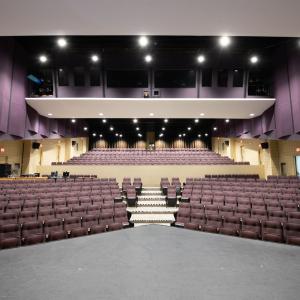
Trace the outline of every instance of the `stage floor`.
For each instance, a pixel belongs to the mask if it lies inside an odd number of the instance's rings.
[[[99,300],[138,299],[198,299],[247,299],[298,300],[300,293],[300,247],[272,243],[192,231],[171,227],[151,225],[135,228],[33,246],[0,251],[0,299],[26,300],[95,299]]]

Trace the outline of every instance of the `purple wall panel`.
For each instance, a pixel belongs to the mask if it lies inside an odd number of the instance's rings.
[[[109,98],[142,98],[143,96],[143,92],[146,90],[151,90],[148,88],[106,88],[106,97]]]
[[[275,109],[275,120],[276,124],[277,138],[281,138],[293,134],[293,125],[291,108],[290,95],[288,80],[288,76],[287,67],[285,63],[284,63],[279,66],[278,71],[277,69],[275,73],[274,84],[274,91],[276,100]]]
[[[290,60],[289,61],[289,65],[288,67],[289,71],[289,75],[290,91],[291,97],[292,113],[293,117],[294,129],[295,133],[299,133],[300,131],[300,55],[298,50],[298,53],[292,56]]]
[[[265,111],[261,117],[262,119],[262,131],[264,134],[269,133],[275,130],[276,129],[275,122],[274,105],[267,110]]]
[[[243,125],[242,134],[245,134],[250,132],[251,130],[251,119],[246,119],[242,121]]]
[[[66,120],[62,119],[59,119],[58,122],[58,134],[62,136],[65,136],[66,132],[65,130],[65,126]]]
[[[48,137],[49,135],[49,123],[50,123],[48,118],[43,116],[39,116],[39,134],[43,136]]]
[[[12,75],[13,61],[14,44],[12,39],[8,38],[1,38],[0,41],[0,132],[7,132],[10,100],[11,88]]]
[[[200,98],[244,98],[244,88],[232,88],[212,87],[200,87]]]
[[[26,125],[26,130],[31,132],[34,133],[38,133],[39,129],[39,115],[34,109],[29,106],[27,106],[27,110]]]
[[[259,117],[253,118],[251,123],[252,123],[251,126],[252,124],[251,132],[252,136],[257,137],[261,135],[262,133],[262,119],[260,115]]]
[[[60,122],[56,119],[50,119],[50,130],[49,128],[50,132],[50,133],[54,133],[57,134],[59,130],[58,129],[58,122]]]
[[[157,89],[160,91],[160,97],[169,98],[197,98],[197,88],[161,88]]]
[[[25,54],[23,50],[16,44],[15,57],[12,85],[11,92],[11,98],[9,115],[8,128],[8,133],[15,136],[24,137],[25,132],[26,116],[26,104],[25,100],[26,94],[26,68],[23,61]]]
[[[243,120],[236,120],[236,135],[237,137],[241,136],[244,132],[243,133],[244,127]]]
[[[102,86],[94,87],[70,87],[58,86],[57,89],[57,97],[66,98],[75,98],[73,97],[83,98],[87,97],[92,98],[101,98],[103,97],[103,93]]]

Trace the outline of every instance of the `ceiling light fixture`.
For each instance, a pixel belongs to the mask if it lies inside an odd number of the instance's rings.
[[[96,135],[96,133],[91,134],[95,137]]]
[[[219,38],[219,44],[222,48],[226,48],[227,47],[231,44],[231,40],[230,37],[226,36],[223,36]]]
[[[191,127],[188,127],[187,130],[190,131],[191,131]]]
[[[258,56],[254,55],[250,57],[250,60],[251,64],[255,64],[258,63],[259,59]]]
[[[162,131],[165,131],[165,127],[162,127]]]
[[[138,123],[138,119],[134,118],[136,119],[133,119],[133,123],[136,123],[134,124]]]
[[[201,65],[201,63],[205,62],[206,59],[204,55],[199,55],[197,58],[198,63],[200,63]]]
[[[195,123],[199,123],[199,119],[195,119],[194,121]]]
[[[201,134],[198,134],[198,137],[201,138]]]
[[[178,137],[181,138],[182,136],[182,134],[179,134]]]
[[[160,132],[159,137],[163,137],[164,135],[165,134],[161,133]]]
[[[200,113],[200,116],[205,116],[205,114],[204,113]]]
[[[154,113],[149,113],[149,117],[150,115],[151,117],[154,116]]]
[[[136,127],[136,130],[139,131],[141,129],[138,127]]]
[[[213,129],[214,131],[218,131],[216,130],[219,128],[215,127]]]
[[[46,63],[48,60],[47,56],[45,55],[40,55],[39,57],[39,61],[42,63]]]
[[[72,123],[76,123],[76,119],[72,119],[71,121]]]
[[[54,115],[51,113],[46,114],[49,116],[50,116]]]
[[[208,135],[208,133],[205,133],[206,138]]]
[[[92,63],[93,62],[98,62],[99,60],[99,56],[95,54],[91,56]]]
[[[83,130],[86,131],[88,130],[88,127],[84,127]]]
[[[227,119],[226,118],[225,123],[229,123],[230,121],[231,120]]]
[[[99,134],[99,137],[102,138],[104,136],[101,134]]]
[[[249,115],[250,117],[254,117],[256,115],[254,113],[250,113]]]
[[[187,135],[184,133],[181,135],[184,137]]]
[[[65,38],[58,38],[57,41],[57,45],[61,48],[65,48],[67,46],[67,42]]]
[[[164,123],[168,123],[168,119],[164,119]]]
[[[140,36],[142,37],[139,37],[138,42],[139,46],[143,48],[147,46],[149,44],[149,40],[148,37],[144,36]]]
[[[106,119],[102,119],[102,123],[107,123],[107,120]]]
[[[121,134],[119,134],[119,137],[122,138],[124,136]]]
[[[113,131],[114,129],[115,128],[111,126],[109,129],[111,130],[109,131]]]
[[[150,63],[152,60],[152,56],[150,55],[146,55],[144,59],[145,59],[145,62]]]
[[[102,116],[103,116],[103,113],[100,113],[97,115]]]

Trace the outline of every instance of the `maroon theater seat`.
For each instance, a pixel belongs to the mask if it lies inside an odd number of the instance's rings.
[[[220,233],[228,235],[238,236],[240,231],[240,218],[235,216],[226,216],[224,219],[223,225],[220,229]]]
[[[106,225],[93,225],[90,229],[90,233],[93,234],[95,234],[102,233],[106,231]]]
[[[77,237],[84,236],[88,234],[88,228],[82,227],[80,228],[73,228],[70,233],[70,236],[73,237]]]
[[[113,231],[123,229],[123,225],[120,223],[112,223],[108,225],[108,231]]]
[[[300,247],[300,224],[288,223],[286,223],[284,227],[284,234],[286,242],[289,244],[299,245]]]
[[[185,223],[184,226],[184,228],[192,230],[199,230],[199,225],[198,225],[194,223]]]
[[[204,231],[214,233],[218,233],[220,228],[222,225],[222,220],[221,216],[217,215],[213,215],[211,214],[206,216],[206,224],[202,227]]]
[[[262,224],[262,239],[267,241],[278,242],[283,242],[283,233],[282,226],[281,222],[277,221],[264,221]]]
[[[100,224],[99,223],[99,216],[97,215],[85,215],[82,219],[82,226],[87,228],[91,228],[92,226]]]
[[[69,233],[70,233],[72,229],[76,228],[80,228],[81,226],[81,218],[79,217],[68,217],[64,219],[64,230],[68,232]]]
[[[43,243],[45,240],[45,235],[42,233],[38,233],[34,234],[27,234],[23,236],[23,245],[32,245],[40,243]]]
[[[242,237],[254,239],[259,239],[261,230],[260,221],[257,219],[247,218],[243,218],[242,221],[242,228],[240,232],[240,236]]]
[[[45,220],[44,227],[44,232],[47,236],[48,235],[52,232],[58,232],[63,230],[63,223],[61,219],[48,219],[50,220]]]

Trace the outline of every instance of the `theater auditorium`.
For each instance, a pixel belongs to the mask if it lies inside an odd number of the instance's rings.
[[[164,300],[185,299],[299,300],[300,291],[300,2],[295,0],[210,1],[204,0],[133,0],[129,1],[103,0],[39,0],[0,0],[0,299],[40,300],[83,299],[89,300],[150,299]]]

